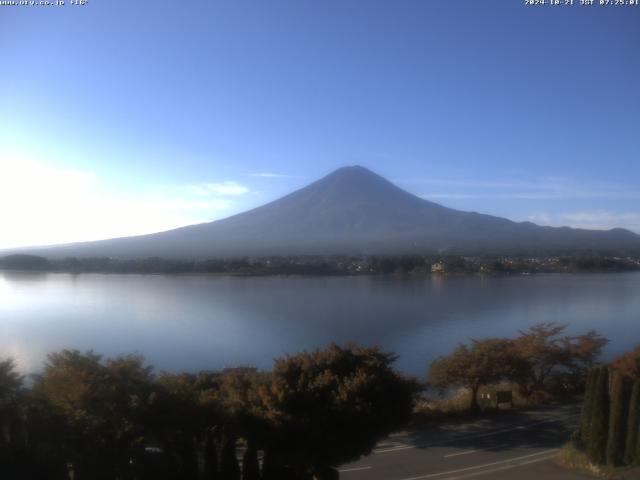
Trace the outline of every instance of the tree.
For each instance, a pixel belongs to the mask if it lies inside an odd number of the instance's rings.
[[[21,443],[17,437],[22,429],[21,408],[21,402],[23,394],[23,379],[16,370],[13,359],[0,360],[0,478],[16,478],[25,471],[18,457],[21,450]]]
[[[593,411],[594,395],[599,371],[593,368],[589,372],[586,381],[585,392],[580,422],[580,439],[583,445],[588,445],[591,426],[591,422]]]
[[[597,367],[598,375],[593,398],[593,412],[591,424],[591,429],[589,437],[589,443],[587,447],[587,455],[592,462],[598,464],[604,464],[606,457],[607,436],[608,430],[609,406],[609,397],[608,393],[609,385],[609,371],[607,366]]]
[[[639,439],[640,417],[640,379],[638,379],[633,382],[629,404],[629,411],[627,419],[627,434],[625,443],[624,462],[625,464],[630,465],[640,461],[640,457],[637,456],[640,446]]]
[[[219,459],[220,471],[220,478],[223,480],[240,480],[240,471],[236,456],[236,443],[237,439],[233,432],[224,429],[221,436],[221,447]]]
[[[141,357],[131,356],[112,359],[103,364],[100,356],[90,352],[82,353],[76,350],[65,350],[49,355],[43,373],[36,381],[35,388],[55,416],[63,423],[61,443],[60,447],[67,459],[73,463],[74,478],[110,478],[127,475],[137,462],[131,462],[143,452],[144,413],[151,390],[152,375],[150,367],[146,367]]]
[[[511,342],[505,339],[495,338],[481,340],[473,340],[470,348],[461,343],[451,355],[438,358],[431,364],[428,374],[429,384],[443,390],[453,387],[461,387],[469,389],[471,393],[470,406],[471,411],[478,411],[477,394],[481,386],[497,382],[512,375],[515,358],[512,352]]]
[[[614,371],[611,392],[609,426],[607,438],[607,464],[614,466],[622,464],[625,449],[626,431],[625,431],[628,412],[628,404],[629,396],[628,381],[620,372]]]
[[[635,349],[620,356],[613,360],[612,365],[614,369],[619,371],[626,376],[633,379],[640,379],[640,344]]]
[[[248,444],[245,452],[243,456],[242,467],[242,480],[260,480],[260,471],[257,453],[255,446],[256,445]]]
[[[640,344],[631,351],[621,355],[614,359],[611,364],[613,370],[632,382],[628,411],[628,415],[626,421],[626,439],[623,460],[625,464],[630,464],[640,462],[640,434],[638,430],[640,427]]]
[[[593,330],[578,336],[561,336],[567,327],[550,322],[537,324],[525,331],[521,331],[519,336],[512,343],[512,352],[519,360],[513,379],[519,386],[523,394],[528,397],[534,393],[543,389],[551,376],[563,371],[582,377],[589,368],[593,366],[602,349],[609,341]]]
[[[366,348],[349,345],[342,347],[332,344],[326,349],[276,359],[270,383],[262,392],[269,420],[274,428],[267,453],[271,465],[274,459],[292,469],[298,479],[333,477],[333,466],[351,461],[369,453],[380,439],[405,425],[410,418],[418,387],[417,383],[398,374],[391,366],[396,357],[377,348]],[[269,476],[274,469],[270,465]]]
[[[219,465],[217,447],[221,410],[219,394],[220,382],[220,374],[213,372],[201,372],[197,374],[182,373],[178,374],[163,373],[158,377],[156,391],[151,405],[152,431],[160,446],[166,467],[166,476],[171,479],[198,479],[198,448],[203,448],[207,480],[219,478]]]
[[[0,432],[6,431],[11,432],[12,422],[16,417],[20,399],[23,392],[23,378],[16,370],[14,361],[11,359],[0,360]],[[5,439],[4,435],[0,435],[0,446]]]
[[[242,480],[257,480],[259,476],[259,465],[257,456],[258,448],[265,443],[268,433],[268,422],[266,418],[266,408],[260,395],[260,389],[265,388],[270,380],[269,375],[255,372],[249,369],[235,369],[222,374],[219,396],[221,404],[223,429],[227,441],[235,442],[238,437],[244,438],[247,447],[243,459]],[[224,474],[222,478],[237,478],[238,472],[234,446],[233,455],[226,454],[227,461],[221,464],[221,470]]]
[[[62,425],[57,447],[63,456],[72,466],[74,478],[82,480],[94,476],[94,472],[99,463],[97,458],[104,450],[101,433],[108,426],[100,410],[104,404],[102,400],[104,389],[104,369],[100,363],[101,357],[90,352],[83,354],[78,351],[65,350],[61,352],[49,354],[42,375],[37,378],[35,386],[36,391],[43,399],[53,416],[53,420]]]

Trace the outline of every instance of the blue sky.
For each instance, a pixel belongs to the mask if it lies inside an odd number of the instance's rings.
[[[449,206],[545,224],[604,228],[620,226],[640,232],[640,7],[526,6],[521,1],[331,0],[251,1],[233,0],[157,1],[91,0],[84,6],[0,6],[0,35],[3,51],[0,67],[0,218],[4,224],[0,247],[77,241],[150,232],[220,218],[265,203],[306,184],[342,165],[365,165],[413,193]]]

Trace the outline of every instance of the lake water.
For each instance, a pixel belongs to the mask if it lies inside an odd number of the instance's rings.
[[[239,365],[252,365],[269,370],[274,357],[335,342],[353,341],[366,345],[378,344],[398,354],[397,368],[412,374],[423,376],[428,363],[437,356],[449,352],[460,341],[489,336],[511,336],[537,322],[552,321],[568,324],[572,334],[595,328],[612,340],[605,352],[606,358],[640,343],[640,273],[524,276],[488,278],[474,277],[244,277],[83,274],[43,274],[0,271],[0,357],[12,356],[25,373],[39,370],[47,353],[64,348],[90,349],[109,356],[134,352],[142,354],[159,370],[172,371],[210,369]]]

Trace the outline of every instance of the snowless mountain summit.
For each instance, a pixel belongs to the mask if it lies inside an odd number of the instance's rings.
[[[459,254],[529,254],[553,252],[571,253],[589,251],[605,252],[640,251],[640,236],[622,228],[604,231],[539,226],[529,222],[518,223],[499,217],[451,209],[410,194],[362,166],[343,167],[301,189],[263,206],[220,220],[147,235],[31,249],[27,252],[53,258],[71,256],[84,257],[105,256],[119,258],[138,258],[154,256],[166,258],[190,258],[197,259],[218,257],[288,255],[446,253]]]

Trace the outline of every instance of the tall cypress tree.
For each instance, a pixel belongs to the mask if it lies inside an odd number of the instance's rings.
[[[593,403],[594,391],[597,384],[598,371],[596,368],[592,368],[588,374],[585,386],[585,391],[580,423],[580,439],[583,445],[587,445],[589,437],[593,412]]]
[[[222,434],[219,458],[219,478],[222,480],[240,480],[240,471],[236,455],[236,438],[226,431]]]
[[[207,433],[204,450],[204,476],[205,480],[216,480],[219,478],[218,467],[218,456],[214,437],[214,433],[211,431]]]
[[[616,466],[622,464],[625,451],[626,428],[629,400],[628,380],[618,370],[613,373],[611,392],[610,407],[609,424],[607,440],[607,465]]]
[[[606,457],[607,435],[609,411],[609,397],[608,393],[609,383],[609,376],[608,367],[602,366],[598,368],[598,375],[593,397],[591,427],[589,437],[589,443],[587,449],[587,453],[590,461],[596,464],[604,464]]]
[[[627,419],[627,430],[626,443],[624,457],[624,463],[628,465],[634,464],[640,462],[640,456],[638,456],[640,448],[640,444],[638,440],[640,425],[640,379],[634,381],[631,393],[629,405],[629,413]]]
[[[258,453],[253,442],[248,442],[247,448],[243,456],[242,467],[242,480],[260,480],[260,471],[257,453]]]

